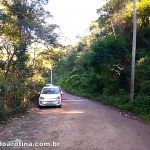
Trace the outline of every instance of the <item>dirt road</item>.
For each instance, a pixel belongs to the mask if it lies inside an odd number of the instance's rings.
[[[62,108],[46,108],[40,109],[36,107],[31,109],[27,115],[21,118],[15,119],[3,127],[0,128],[0,144],[3,146],[0,146],[0,150],[11,150],[15,149],[24,150],[150,150],[150,124],[138,120],[131,117],[126,117],[120,113],[120,111],[113,109],[109,107],[93,101],[68,94],[65,93],[65,97],[63,101],[63,105]],[[15,146],[5,147],[5,142],[12,141],[16,144]],[[52,144],[44,147],[40,147],[47,143]],[[27,146],[23,148],[23,144],[30,144]],[[30,143],[35,145],[31,147]],[[21,146],[17,146],[20,144],[22,144]]]

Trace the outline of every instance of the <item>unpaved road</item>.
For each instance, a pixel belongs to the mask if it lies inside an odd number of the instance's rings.
[[[45,142],[54,143],[54,147],[17,147],[0,147],[0,150],[11,150],[15,149],[24,150],[150,150],[150,124],[136,119],[132,117],[124,117],[119,111],[106,106],[99,103],[95,102],[79,97],[64,93],[66,94],[64,99],[62,108],[46,108],[40,109],[36,107],[31,109],[28,114],[24,117],[12,120],[12,121],[3,127],[0,128],[0,141],[4,142],[11,141],[17,141],[17,139],[25,143],[31,143],[39,142],[37,143]]]

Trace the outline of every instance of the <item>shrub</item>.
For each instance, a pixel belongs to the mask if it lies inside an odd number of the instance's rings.
[[[150,120],[150,96],[140,95],[138,95],[134,100],[133,102],[128,102],[130,103],[125,104],[123,108],[129,111],[134,113],[135,114],[136,114],[141,117],[145,119],[146,119]]]

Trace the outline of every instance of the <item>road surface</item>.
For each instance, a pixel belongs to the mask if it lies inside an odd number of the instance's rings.
[[[36,107],[31,108],[28,114],[20,118],[15,118],[10,122],[4,126],[0,127],[0,150],[11,150],[15,149],[24,150],[150,150],[150,124],[135,118],[131,116],[127,116],[121,113],[117,110],[108,106],[103,105],[97,102],[69,94],[65,93],[65,97],[63,101],[63,104],[62,108],[44,108],[40,109]],[[7,142],[11,141],[14,144],[10,146]],[[6,148],[6,144],[8,145]]]

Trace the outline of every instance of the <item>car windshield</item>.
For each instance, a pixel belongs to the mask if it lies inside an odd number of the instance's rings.
[[[59,94],[60,90],[59,92],[59,88],[44,88],[41,93],[42,94]]]

